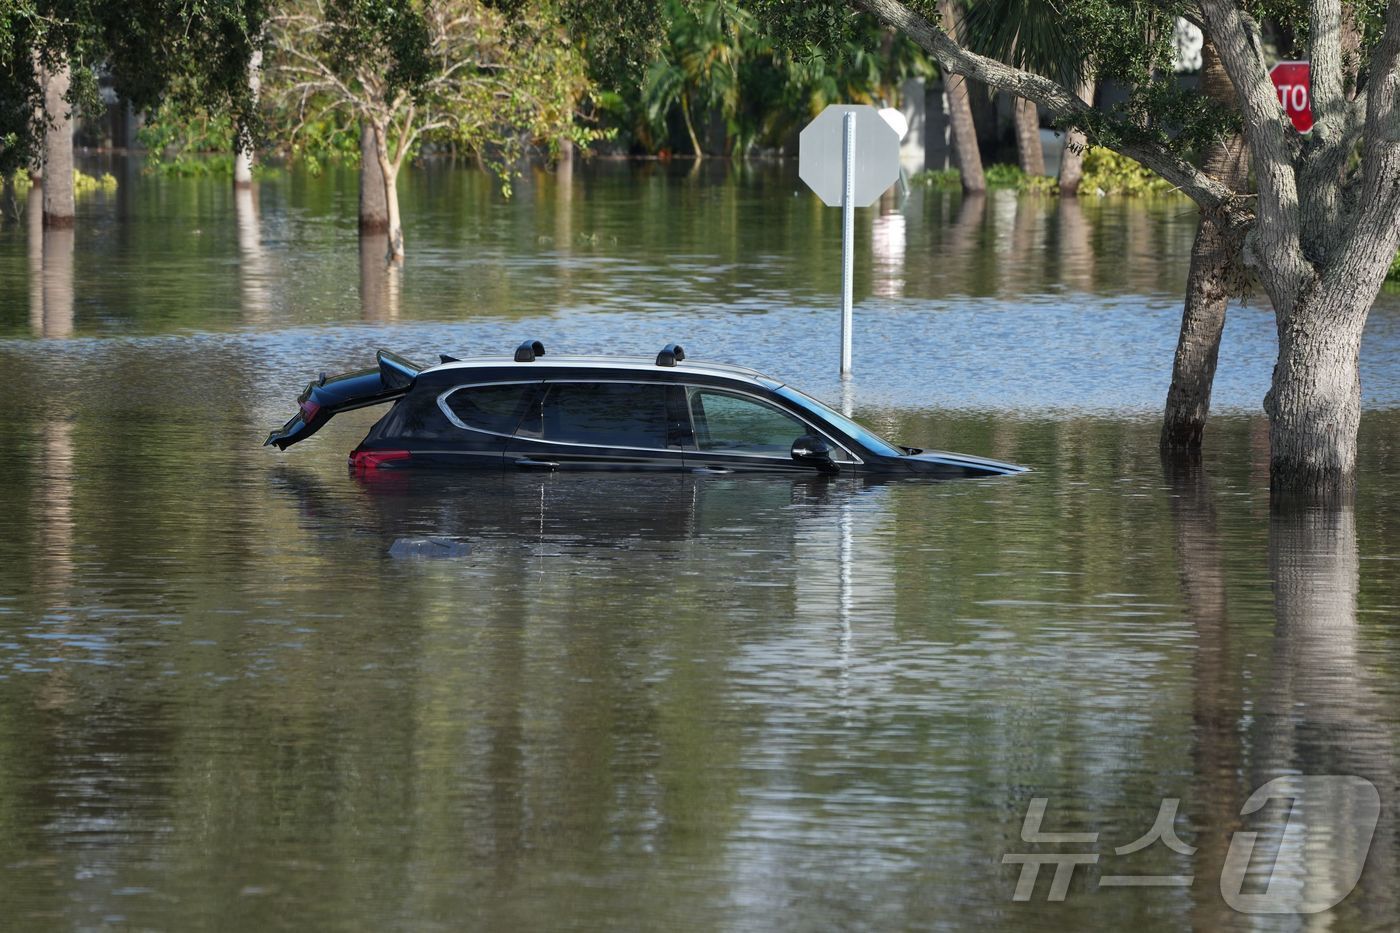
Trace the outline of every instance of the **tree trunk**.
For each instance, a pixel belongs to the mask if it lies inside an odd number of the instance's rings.
[[[396,186],[398,166],[389,158],[387,146],[387,125],[374,124],[373,128],[375,140],[376,157],[382,174],[387,223],[387,241],[388,245],[387,258],[394,262],[402,262],[405,255],[403,233],[401,225]]]
[[[1084,154],[1087,144],[1087,139],[1082,131],[1072,129],[1066,132],[1065,146],[1061,159],[1059,173],[1059,190],[1062,197],[1076,197],[1082,179]],[[1093,78],[1086,76],[1081,79],[1077,92],[1080,98],[1092,106],[1094,101],[1096,86]]]
[[[1013,97],[1013,112],[1020,166],[1028,176],[1042,176],[1046,174],[1043,150],[1040,135],[1038,110],[1034,102],[1020,97]]]
[[[1164,450],[1198,451],[1202,443],[1230,292],[1230,264],[1238,258],[1239,246],[1228,239],[1212,217],[1202,211],[1193,244],[1182,321],[1165,408],[1160,444]],[[1236,135],[1218,142],[1207,153],[1203,168],[1212,177],[1235,190],[1244,190],[1248,183],[1249,161],[1243,136]],[[1206,96],[1226,106],[1236,106],[1233,86],[1218,58],[1213,44],[1207,37],[1202,50],[1201,90]]]
[[[575,145],[573,139],[566,135],[559,143],[556,168],[561,171],[568,172],[572,170],[575,153]],[[564,122],[571,131],[574,121],[574,112],[571,107]]]
[[[249,188],[252,184],[253,151],[251,138],[245,138],[246,134],[242,133],[236,141],[236,149],[234,163],[234,183],[236,188]],[[262,51],[256,48],[251,55],[248,67],[248,82],[252,99],[255,104],[260,96]]]
[[[1278,323],[1279,355],[1265,407],[1270,419],[1271,485],[1278,490],[1294,490],[1323,497],[1348,491],[1354,482],[1360,410],[1359,350],[1365,319],[1373,293],[1362,288],[1343,291],[1312,288],[1301,298],[1293,311]]]
[[[71,106],[65,98],[70,86],[70,72],[66,61],[48,75],[46,90],[46,112],[50,122],[45,138],[43,220],[46,227],[72,227],[74,223],[73,148],[73,136]]]
[[[703,160],[704,154],[695,129],[693,123],[689,102],[689,94],[683,90],[680,98],[681,108],[685,126],[694,152],[695,159],[697,163]]]
[[[968,192],[981,192],[987,190],[968,93],[966,79],[945,69],[944,79],[949,108],[949,125],[959,166],[963,189]],[[939,0],[938,8],[946,31],[955,36],[961,32],[960,15],[955,0]]]
[[[46,126],[45,111],[45,105],[47,101],[47,89],[48,75],[41,62],[39,53],[36,49],[32,54],[33,67],[43,102],[35,108],[34,116],[34,126]],[[37,154],[29,168],[28,172],[32,188],[42,184],[43,174],[43,153],[41,149]],[[39,215],[42,216],[42,208]]]
[[[366,120],[361,126],[359,186],[359,230],[361,235],[386,233],[389,227],[387,207],[385,200],[385,187],[376,149],[374,127]]]

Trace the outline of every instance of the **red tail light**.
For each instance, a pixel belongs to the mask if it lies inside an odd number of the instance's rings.
[[[411,459],[411,452],[406,450],[356,450],[351,453],[349,459],[351,467],[357,470],[374,470],[389,462],[398,461],[405,461]]]
[[[310,423],[320,410],[322,406],[318,402],[309,399],[300,403],[300,409],[304,423]]]

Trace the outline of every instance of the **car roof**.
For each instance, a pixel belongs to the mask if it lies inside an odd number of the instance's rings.
[[[454,371],[468,371],[481,368],[517,368],[524,374],[532,368],[564,368],[586,370],[620,370],[681,376],[689,374],[728,378],[762,385],[768,388],[778,388],[782,382],[752,369],[730,364],[705,361],[684,360],[667,367],[658,366],[655,358],[637,357],[607,357],[550,356],[527,362],[518,362],[509,356],[473,358],[447,362],[424,369],[422,373],[444,373]]]

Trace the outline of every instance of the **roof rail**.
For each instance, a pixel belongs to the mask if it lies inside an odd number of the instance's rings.
[[[514,356],[514,361],[522,363],[533,362],[536,357],[545,355],[545,348],[541,341],[535,340],[526,340],[519,345],[516,350]]]
[[[685,352],[679,344],[671,343],[666,345],[658,355],[656,361],[656,366],[667,367],[673,367],[677,362],[685,360]]]

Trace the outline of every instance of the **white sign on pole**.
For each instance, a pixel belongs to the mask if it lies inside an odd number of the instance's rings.
[[[799,176],[826,205],[843,207],[841,373],[846,376],[851,370],[851,326],[853,295],[853,248],[854,208],[872,205],[899,177],[899,152],[901,135],[875,108],[863,105],[830,105],[803,129],[799,138]]]
[[[828,106],[802,130],[799,139],[799,177],[829,206],[842,207],[844,117],[848,112],[855,116],[854,189],[854,207],[869,207],[898,179],[900,137],[874,107],[863,105],[837,105]]]

